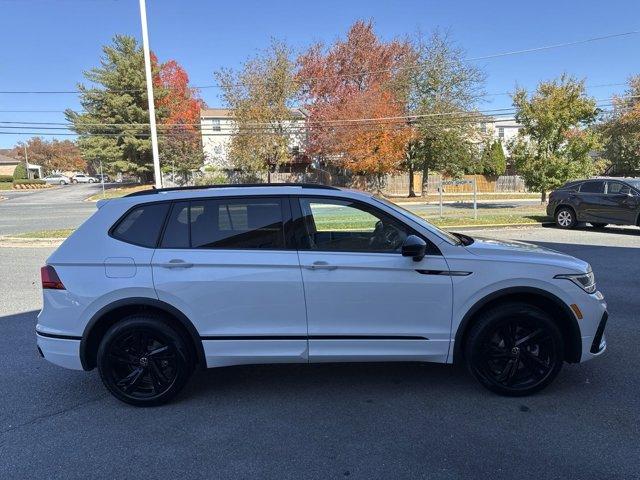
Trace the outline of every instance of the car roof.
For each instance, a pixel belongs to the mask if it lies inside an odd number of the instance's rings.
[[[223,197],[233,196],[238,197],[259,196],[306,195],[329,196],[341,198],[365,199],[370,198],[372,194],[355,190],[345,189],[316,184],[304,184],[231,184],[204,186],[153,189],[140,191],[119,198],[106,200],[110,202],[117,201],[132,205],[160,201],[178,200],[200,198]]]

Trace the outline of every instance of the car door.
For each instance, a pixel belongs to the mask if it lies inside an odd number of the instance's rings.
[[[578,220],[588,222],[592,221],[596,222],[600,222],[604,221],[607,201],[605,193],[605,182],[601,180],[591,180],[584,183],[580,186],[580,191],[577,196],[576,207]]]
[[[275,197],[220,198],[176,202],[172,207],[159,248],[155,251],[152,262],[155,287],[159,298],[181,310],[192,322],[202,338],[208,366],[215,366],[248,363],[307,362],[307,325],[303,290],[297,252],[286,243],[284,225],[291,217],[289,203]]]
[[[635,224],[639,205],[639,197],[634,194],[629,186],[621,182],[615,181],[607,181],[607,207],[606,216],[610,221],[607,223],[628,224]]]
[[[417,262],[401,255],[401,243],[407,235],[416,233],[401,221],[371,205],[357,201],[341,199],[303,196],[295,200],[293,208],[296,219],[296,233],[306,301],[309,337],[309,362],[394,360],[445,361],[449,347],[452,301],[452,284],[446,262],[434,245],[429,242],[428,253],[423,260]]]

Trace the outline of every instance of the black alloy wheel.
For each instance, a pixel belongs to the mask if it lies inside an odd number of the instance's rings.
[[[98,367],[103,383],[115,397],[125,402],[138,406],[151,406],[165,403],[175,396],[183,387],[191,374],[192,368],[189,351],[183,338],[172,328],[159,318],[143,316],[133,316],[120,321],[108,330],[101,343],[98,352]]]
[[[471,373],[487,388],[497,393],[512,396],[528,395],[544,388],[556,377],[562,366],[564,356],[562,336],[558,328],[546,313],[531,305],[516,303],[497,307],[484,314],[474,326],[468,337],[466,356]]]

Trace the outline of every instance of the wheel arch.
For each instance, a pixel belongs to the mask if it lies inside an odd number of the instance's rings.
[[[578,220],[576,208],[572,205],[565,203],[561,203],[555,208],[554,213],[554,220],[560,208],[566,208],[571,210],[576,218],[576,220]]]
[[[185,339],[193,349],[194,358],[199,365],[206,366],[206,360],[203,345],[198,332],[193,324],[184,313],[167,303],[156,299],[141,297],[133,297],[116,301],[100,309],[92,316],[84,330],[80,345],[80,360],[84,370],[90,370],[96,367],[97,350],[101,339],[109,328],[125,316],[137,313],[153,313],[161,315],[169,320],[185,338]]]
[[[580,361],[582,352],[581,333],[576,319],[570,307],[555,295],[547,291],[533,287],[509,287],[491,293],[481,299],[470,308],[463,317],[457,329],[455,336],[453,356],[453,363],[464,363],[464,343],[477,315],[499,304],[512,301],[532,304],[549,314],[560,329],[563,336],[565,355],[565,362],[576,363]]]

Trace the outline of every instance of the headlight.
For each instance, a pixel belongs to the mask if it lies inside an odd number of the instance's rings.
[[[559,274],[553,278],[566,279],[571,281],[577,285],[586,292],[590,294],[594,293],[596,291],[596,287],[595,278],[593,272],[589,270],[589,272],[581,274]]]

